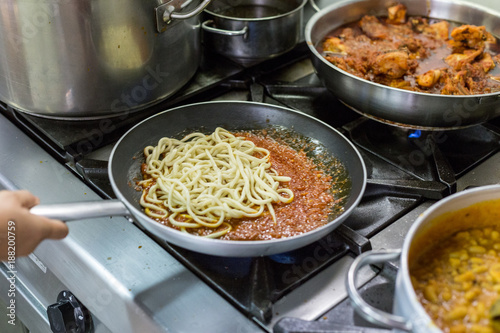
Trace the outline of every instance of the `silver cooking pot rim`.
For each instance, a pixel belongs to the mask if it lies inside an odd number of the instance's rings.
[[[282,13],[276,15],[261,17],[255,17],[243,18],[231,15],[225,15],[218,12],[210,9],[218,0],[212,0],[211,5],[207,6],[208,7],[203,10],[207,13],[213,16],[218,18],[231,20],[238,21],[248,22],[273,20],[281,18],[297,12],[301,10],[306,4],[309,0],[302,0],[302,2],[297,5],[292,9]],[[285,1],[291,1],[287,0]]]

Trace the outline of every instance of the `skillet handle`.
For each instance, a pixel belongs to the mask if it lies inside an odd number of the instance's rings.
[[[104,200],[100,201],[94,201],[71,203],[54,204],[38,205],[31,208],[30,211],[33,214],[64,221],[71,221],[91,218],[113,216],[125,216],[130,214],[125,205],[120,200]]]
[[[373,323],[381,325],[385,327],[397,329],[404,331],[412,331],[412,323],[402,317],[388,313],[373,307],[363,300],[357,289],[355,281],[357,273],[361,267],[370,264],[381,263],[397,259],[401,256],[401,250],[386,250],[384,251],[370,251],[363,253],[356,258],[349,268],[346,280],[346,286],[348,294],[354,309],[367,320]]]

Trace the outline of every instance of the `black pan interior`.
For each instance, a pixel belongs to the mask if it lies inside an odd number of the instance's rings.
[[[241,0],[236,2],[231,0],[212,0],[206,9],[210,13],[232,18],[249,19],[273,17],[290,12],[297,8],[302,4],[303,0]]]

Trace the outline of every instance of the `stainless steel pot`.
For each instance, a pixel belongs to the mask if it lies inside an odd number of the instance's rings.
[[[346,285],[349,296],[356,311],[368,321],[387,327],[406,332],[441,333],[440,329],[433,323],[418,300],[410,279],[409,266],[411,258],[412,246],[416,246],[416,239],[425,235],[436,226],[436,218],[444,214],[462,209],[478,203],[493,200],[500,200],[500,185],[489,185],[466,190],[452,195],[439,201],[419,216],[408,232],[401,250],[369,251],[357,257],[350,267],[346,280]],[[366,265],[391,261],[399,259],[400,266],[396,279],[395,298],[392,315],[373,307],[364,301],[357,290],[356,281],[356,275],[360,268]],[[496,216],[500,213],[500,204],[495,212]],[[462,227],[458,226],[446,226],[446,229]],[[477,221],[476,227],[482,227],[481,222]]]
[[[141,226],[161,241],[166,241],[193,251],[213,255],[231,257],[246,257],[263,256],[290,251],[309,244],[325,236],[342,223],[350,215],[361,199],[366,185],[366,168],[361,156],[355,147],[339,131],[324,123],[303,113],[282,107],[262,103],[221,101],[193,104],[179,107],[157,114],[141,122],[128,131],[116,144],[110,156],[108,171],[111,184],[118,200],[108,200],[70,204],[37,206],[30,210],[36,214],[61,219],[66,221],[101,216],[124,215],[132,215]],[[316,149],[311,153],[318,158],[333,156],[344,165],[346,171],[339,175],[340,181],[334,185],[333,191],[337,191],[344,209],[340,214],[321,227],[303,234],[287,238],[257,241],[235,241],[204,238],[176,230],[161,224],[146,215],[139,203],[141,192],[131,185],[141,178],[140,168],[143,158],[143,147],[157,143],[160,138],[177,136],[182,132],[204,129],[209,132],[220,126],[230,130],[264,129],[274,125],[287,127],[304,136],[305,143],[310,139],[321,144],[325,149]],[[329,156],[321,155],[326,150]]]
[[[108,116],[142,109],[171,95],[188,82],[197,70],[200,59],[200,25],[197,16],[210,1],[174,0],[163,3],[154,0],[134,1],[111,0],[91,1],[48,0],[43,2],[32,0],[0,1],[0,96],[0,100],[22,111],[40,116],[75,119]]]
[[[408,91],[378,84],[359,78],[338,68],[324,58],[318,48],[327,34],[342,25],[358,20],[364,15],[385,15],[388,7],[394,3],[392,0],[355,0],[335,3],[322,9],[311,17],[306,26],[305,38],[312,55],[312,61],[318,75],[326,87],[345,104],[362,115],[392,125],[430,130],[452,129],[466,127],[484,122],[500,115],[500,93],[466,96],[447,96]],[[408,15],[417,15],[477,25],[484,25],[488,31],[500,37],[500,13],[472,3],[450,0],[434,0],[424,1],[402,0],[397,2],[407,5]]]
[[[203,35],[203,43],[207,48],[234,60],[239,63],[248,66],[282,54],[293,49],[300,40],[302,32],[303,14],[303,8],[308,0],[212,0],[205,10],[207,20],[202,23]]]

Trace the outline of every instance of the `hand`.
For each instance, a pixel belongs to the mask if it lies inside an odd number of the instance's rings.
[[[14,191],[8,191],[4,190],[0,192],[0,260],[6,260],[12,258],[12,256],[25,256],[33,252],[38,245],[45,239],[63,239],[68,233],[68,228],[64,222],[35,215],[30,213],[29,209],[39,203],[39,199],[28,191],[24,190]]]

